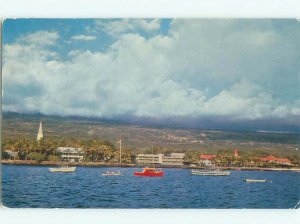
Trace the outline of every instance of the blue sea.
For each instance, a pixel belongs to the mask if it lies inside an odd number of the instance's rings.
[[[165,177],[135,177],[132,172],[142,169],[134,168],[80,167],[73,173],[49,173],[49,167],[43,166],[2,165],[2,201],[4,206],[14,208],[126,208],[293,208],[300,199],[300,173],[293,172],[253,171],[232,171],[230,176],[192,176],[190,169],[177,169],[173,168],[165,169]],[[122,176],[101,176],[103,172],[121,170]],[[268,180],[272,182],[260,183],[247,183],[243,180],[247,178]]]

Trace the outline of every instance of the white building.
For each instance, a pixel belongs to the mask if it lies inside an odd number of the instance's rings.
[[[138,154],[136,157],[136,163],[139,164],[153,164],[172,165],[183,165],[185,154],[186,153],[172,153],[167,155],[161,154]]]
[[[162,164],[163,158],[163,154],[138,154],[136,157],[136,163],[139,164]]]
[[[18,158],[18,152],[15,152],[11,150],[4,150],[5,153],[6,151],[7,155],[8,153],[9,159],[14,159],[14,160]]]
[[[186,153],[170,153],[172,154],[164,155],[163,158],[162,164],[165,165],[183,165],[185,154]]]
[[[60,158],[62,158],[63,161],[78,162],[82,162],[84,157],[84,150],[83,152],[82,148],[64,147],[58,147],[57,150],[57,152]]]

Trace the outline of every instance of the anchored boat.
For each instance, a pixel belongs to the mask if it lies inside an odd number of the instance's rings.
[[[150,168],[149,167],[145,167],[142,172],[134,172],[134,175],[137,176],[154,177],[163,177],[164,175],[164,171],[155,168],[154,157],[152,156],[152,160],[153,160],[152,162],[154,166],[154,167]],[[153,146],[152,148],[152,155],[155,155],[153,153]]]
[[[160,177],[164,176],[164,172],[161,170],[159,170],[155,168],[151,168],[145,167],[142,172],[134,172],[134,175],[137,176],[155,177]]]
[[[121,172],[118,170],[117,172],[113,171],[107,171],[103,173],[102,172],[102,176],[121,176]],[[122,165],[122,164],[121,160],[122,161],[121,157],[122,153],[122,140],[120,139],[117,143],[121,144],[120,145],[119,160],[119,164]]]
[[[62,167],[53,168],[49,168],[49,171],[52,172],[75,172],[76,168],[76,166],[71,167],[67,166],[60,166]]]
[[[108,172],[102,173],[102,176],[120,176],[121,175],[120,171],[116,172],[110,171],[106,171]]]
[[[225,171],[217,169],[212,170],[206,169],[192,169],[191,172],[192,175],[196,175],[209,176],[226,176],[230,175],[230,171]]]
[[[268,181],[265,179],[245,179],[245,182],[254,183],[263,183]]]

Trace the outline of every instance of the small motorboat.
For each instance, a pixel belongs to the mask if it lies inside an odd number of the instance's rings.
[[[225,171],[217,169],[192,169],[191,172],[192,175],[209,176],[226,176],[230,175],[230,171]]]
[[[245,182],[252,183],[260,183],[269,182],[265,179],[245,179]]]
[[[145,167],[142,172],[134,172],[134,175],[137,176],[153,177],[160,177],[164,176],[164,171],[160,170],[158,170],[155,168],[151,168]]]
[[[106,171],[108,172],[102,173],[102,176],[120,176],[121,175],[120,171],[116,172],[110,171]]]
[[[49,168],[49,171],[52,172],[75,172],[76,168],[76,166],[71,167],[67,166],[60,166],[62,167],[53,168]]]

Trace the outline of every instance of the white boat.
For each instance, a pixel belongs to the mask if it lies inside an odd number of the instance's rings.
[[[191,172],[192,175],[196,175],[209,176],[226,176],[230,175],[230,171],[225,171],[217,169],[211,169],[213,170],[205,169],[192,169]]]
[[[110,171],[106,171],[108,172],[102,173],[102,176],[120,176],[121,175],[120,171],[116,172]]]
[[[245,182],[254,183],[263,183],[268,181],[265,179],[245,179]]]
[[[121,172],[118,170],[117,172],[111,171],[107,171],[103,173],[102,172],[102,176],[121,176]],[[119,163],[121,166],[122,162],[121,164],[122,158],[121,159],[122,153],[122,140],[120,139],[117,143],[121,144],[120,145],[119,159]]]
[[[76,168],[76,166],[72,167],[66,166],[60,166],[62,167],[53,168],[49,168],[49,171],[52,172],[75,172]]]

